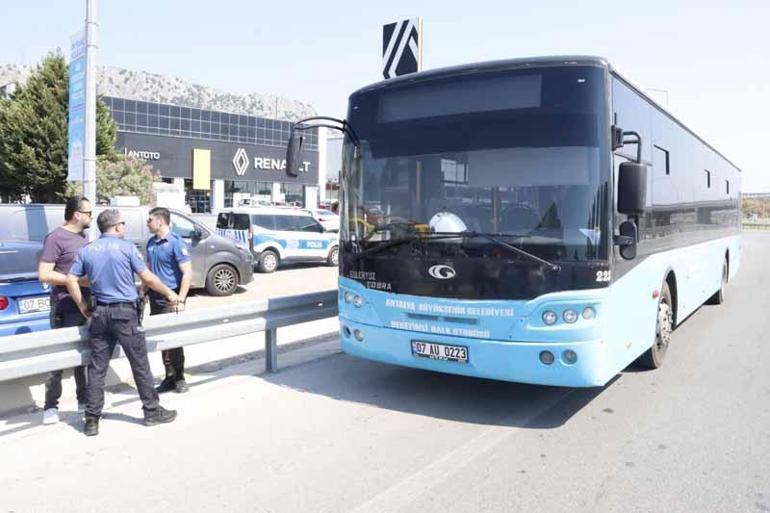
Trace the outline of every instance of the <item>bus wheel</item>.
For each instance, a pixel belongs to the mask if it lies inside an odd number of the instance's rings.
[[[270,250],[265,250],[260,254],[257,267],[259,272],[266,273],[272,273],[277,269],[279,261],[279,257],[274,251]]]
[[[639,358],[638,363],[642,366],[651,369],[659,368],[663,364],[668,347],[670,342],[673,329],[673,307],[668,283],[664,282],[658,304],[658,311],[656,324],[655,339],[650,349]]]
[[[725,302],[725,289],[727,284],[728,278],[729,269],[727,259],[723,262],[721,282],[719,290],[712,295],[707,301],[708,304],[715,305],[719,305]]]

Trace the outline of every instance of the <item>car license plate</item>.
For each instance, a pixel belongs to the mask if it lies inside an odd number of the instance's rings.
[[[468,363],[468,351],[467,347],[461,346],[449,345],[420,341],[412,341],[412,351],[413,355],[437,360],[450,361],[464,363]]]
[[[50,296],[37,296],[17,300],[18,304],[19,313],[22,314],[50,311]]]

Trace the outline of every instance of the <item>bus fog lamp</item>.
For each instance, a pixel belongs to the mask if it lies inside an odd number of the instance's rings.
[[[353,299],[353,302],[354,306],[360,308],[363,304],[363,299],[361,296],[355,295]]]
[[[362,342],[364,339],[364,335],[362,331],[358,329],[355,329],[353,333],[354,336],[357,341]]]
[[[572,323],[576,322],[578,318],[578,314],[575,310],[569,309],[568,309],[563,312],[563,317],[564,321],[571,324]]]
[[[549,326],[550,326],[556,323],[558,318],[556,313],[552,311],[548,310],[544,312],[543,311],[542,317],[543,323]]]
[[[587,320],[589,320],[595,318],[596,314],[595,309],[591,307],[587,307],[583,309],[582,313],[582,317]]]
[[[562,352],[562,360],[567,364],[571,365],[576,363],[578,358],[578,357],[575,351],[569,349]]]
[[[554,362],[555,358],[553,354],[549,351],[542,351],[539,355],[540,362],[546,365],[550,365]]]
[[[354,294],[353,293],[348,291],[349,292],[345,292],[344,297],[344,301],[349,304],[353,302],[354,298]]]

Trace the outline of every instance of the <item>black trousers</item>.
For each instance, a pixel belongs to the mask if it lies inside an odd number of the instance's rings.
[[[50,315],[50,325],[52,329],[80,326],[86,323],[86,319],[82,315],[72,299],[68,297],[52,304]],[[63,370],[58,370],[50,373],[45,385],[45,400],[44,409],[58,408],[58,404],[62,393],[62,384]],[[76,386],[76,395],[78,403],[82,403],[86,401],[86,388],[87,382],[85,366],[79,366],[73,369]]]
[[[104,383],[110,360],[116,344],[120,344],[130,364],[137,390],[143,405],[145,415],[151,414],[159,408],[158,395],[154,387],[154,382],[149,363],[144,332],[139,324],[137,311],[133,304],[120,303],[106,306],[100,305],[93,311],[90,327],[90,343],[92,354],[91,362],[88,366],[88,389],[86,409],[85,413],[87,417],[100,417],[104,404]]]
[[[165,369],[165,381],[174,382],[185,379],[184,374],[185,355],[183,347],[175,348],[161,351],[163,361]],[[173,307],[168,303],[164,297],[152,291],[149,292],[150,310],[150,315],[155,315],[173,312]],[[178,293],[178,289],[173,290]]]

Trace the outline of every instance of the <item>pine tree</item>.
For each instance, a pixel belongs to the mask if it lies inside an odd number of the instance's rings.
[[[34,202],[55,202],[63,200],[66,193],[67,158],[68,68],[60,52],[47,54],[24,85],[19,87],[10,99],[0,101],[0,195],[7,200],[17,200],[29,195]],[[106,106],[102,101],[97,101],[97,154],[110,161],[116,161],[118,156],[114,148],[117,137],[117,128]]]

